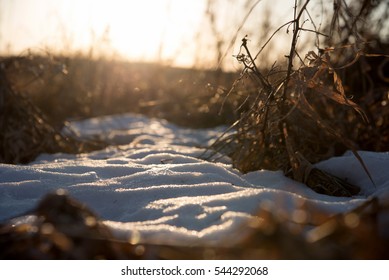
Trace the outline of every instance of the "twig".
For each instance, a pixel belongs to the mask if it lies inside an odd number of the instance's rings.
[[[245,36],[242,40],[242,45],[244,49],[245,49],[250,61],[250,62],[253,66],[253,71],[260,80],[260,83],[261,81],[263,87],[267,90],[271,90],[272,86],[271,85],[263,76],[257,67],[253,58],[247,46],[247,40]],[[247,68],[247,65],[246,66]]]
[[[288,83],[290,78],[293,66],[293,60],[294,54],[296,50],[296,46],[298,38],[298,34],[300,30],[300,19],[310,0],[307,0],[301,9],[298,15],[296,17],[297,5],[297,0],[295,2],[294,12],[293,29],[294,27],[290,51],[289,53],[288,60],[287,75],[285,79],[284,88],[282,98],[285,100],[287,92],[288,87]]]

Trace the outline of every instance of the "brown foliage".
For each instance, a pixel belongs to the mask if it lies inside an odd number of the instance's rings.
[[[1,132],[0,137],[0,162],[5,163],[26,163],[32,161],[37,156],[42,153],[54,153],[59,152],[76,153],[101,148],[106,144],[79,140],[71,137],[63,135],[61,131],[53,127],[48,121],[43,113],[34,105],[30,101],[26,96],[14,90],[5,72],[4,68],[0,68],[0,128]]]
[[[308,8],[309,0],[302,2],[301,8],[295,6],[294,19],[280,27],[275,33],[285,26],[293,26],[291,45],[285,70],[275,64],[270,70],[259,69],[256,64],[257,56],[253,57],[248,47],[248,39],[243,37],[240,51],[236,58],[243,64],[244,69],[226,98],[235,100],[240,117],[231,128],[235,131],[219,138],[213,146],[215,150],[226,153],[232,157],[235,167],[244,172],[248,172],[260,169],[283,170],[286,175],[306,184],[315,191],[329,195],[350,196],[359,193],[359,187],[350,185],[341,179],[316,169],[311,165],[317,162],[341,154],[347,150],[351,150],[359,161],[372,181],[368,168],[359,156],[357,150],[367,146],[364,142],[373,143],[369,150],[380,151],[389,149],[387,133],[388,121],[388,96],[382,93],[388,89],[388,83],[380,94],[368,94],[359,88],[349,86],[354,81],[365,79],[365,75],[353,77],[351,81],[345,74],[361,58],[381,58],[378,76],[385,81],[389,74],[385,73],[386,54],[370,54],[360,48],[360,36],[355,45],[342,40],[339,47],[318,48],[317,52],[309,51],[303,60],[297,51],[297,43],[300,33],[310,31],[316,33],[317,37],[326,35],[314,30],[303,29],[302,14],[307,13],[310,19]],[[368,5],[355,9],[360,12],[351,25],[345,22],[347,33],[341,32],[338,36],[356,36],[362,15],[366,16]],[[347,15],[351,17],[351,9],[341,1],[337,1],[335,17],[342,15],[340,23],[333,19],[331,25],[343,23]],[[297,57],[300,61],[300,66],[295,68]],[[326,43],[333,42],[331,33]],[[357,48],[357,52],[347,52]],[[373,133],[377,138],[370,139]],[[370,104],[365,101],[374,99]]]

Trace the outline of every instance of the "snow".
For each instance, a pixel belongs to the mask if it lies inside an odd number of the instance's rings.
[[[314,192],[303,185],[287,178],[281,172],[264,170],[243,174],[233,168],[228,157],[222,157],[215,163],[204,159],[205,148],[224,131],[224,127],[197,130],[181,128],[162,120],[150,119],[143,116],[126,114],[71,122],[70,126],[75,134],[83,138],[94,138],[109,141],[112,145],[103,150],[78,155],[60,154],[42,154],[32,163],[25,165],[0,164],[0,222],[9,221],[14,224],[32,221],[32,217],[27,214],[46,193],[61,189],[66,190],[71,196],[84,203],[97,214],[119,239],[150,243],[183,245],[196,244],[226,246],[224,240],[255,215],[261,205],[270,205],[274,211],[291,216],[302,207],[307,210],[320,212],[329,215],[349,211],[373,197],[377,197],[381,203],[387,204],[389,200],[389,153],[359,152],[374,180],[374,186],[355,157],[350,153],[321,162],[318,167],[361,187],[361,194],[350,198],[325,196]],[[382,219],[382,229],[388,225],[388,216]]]

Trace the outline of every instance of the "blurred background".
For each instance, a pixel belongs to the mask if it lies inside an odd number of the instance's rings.
[[[51,124],[60,127],[66,120],[129,112],[133,112],[166,119],[181,125],[196,127],[205,127],[232,123],[240,117],[240,104],[249,95],[258,93],[248,82],[235,92],[235,98],[225,98],[244,67],[236,58],[241,52],[242,39],[246,38],[257,65],[261,69],[270,69],[275,65],[279,71],[285,71],[291,47],[293,32],[294,5],[300,7],[307,1],[281,0],[102,0],[0,0],[0,52],[2,69],[13,90],[25,94],[43,113]],[[385,53],[389,40],[388,0],[378,1],[316,0],[309,3],[309,8],[302,18],[302,30],[299,34],[296,49],[296,61],[300,64],[309,50],[319,54],[320,49],[333,46],[354,44],[356,48],[344,48],[351,54],[342,58],[359,55],[358,48],[367,42],[372,53]]]
[[[253,46],[258,44],[280,25],[292,19],[293,1],[283,1],[277,0],[269,1],[247,0],[243,1],[223,0],[127,0],[114,0],[110,1],[102,0],[0,0],[0,51],[2,55],[20,54],[29,49],[34,52],[45,50],[58,54],[69,55],[76,53],[90,54],[94,57],[102,56],[139,62],[156,62],[175,66],[207,68],[221,67],[230,71],[239,68],[231,55],[237,54],[242,38],[247,35],[251,38]],[[281,51],[285,42],[281,40],[275,45],[276,49],[272,51],[270,60],[277,58],[277,51]]]

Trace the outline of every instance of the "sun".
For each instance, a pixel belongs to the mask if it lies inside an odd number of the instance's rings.
[[[183,55],[182,50],[187,48],[188,43],[193,37],[195,33],[198,29],[202,14],[202,0],[195,1],[165,0],[137,0],[123,1],[116,0],[112,1],[79,1],[78,9],[77,13],[87,15],[84,21],[78,22],[78,26],[73,26],[72,30],[84,30],[85,34],[93,30],[93,34],[97,37],[105,34],[108,40],[107,47],[111,47],[119,53],[129,59],[145,61],[156,61],[174,59],[176,55]],[[185,56],[190,56],[190,54],[185,54]]]
[[[196,51],[196,47],[193,43],[195,33],[199,31],[204,13],[206,0],[82,0],[37,0],[33,1],[15,0],[3,3],[2,7],[6,12],[5,23],[1,26],[2,52],[9,44],[12,48],[11,52],[18,53],[28,49],[37,49],[41,48],[66,54],[81,50],[87,52],[92,49],[99,53],[117,53],[123,58],[135,61],[157,61],[178,60],[181,64],[190,62]]]
[[[123,1],[119,2],[113,7],[108,10],[102,6],[94,12],[100,15],[98,21],[93,23],[98,29],[104,29],[109,28],[111,44],[116,49],[130,58],[134,58],[146,60],[152,60],[157,58],[158,50],[163,43],[165,33],[169,18],[169,6],[167,1],[159,1],[147,0],[145,1]],[[105,21],[100,21],[103,16]]]

